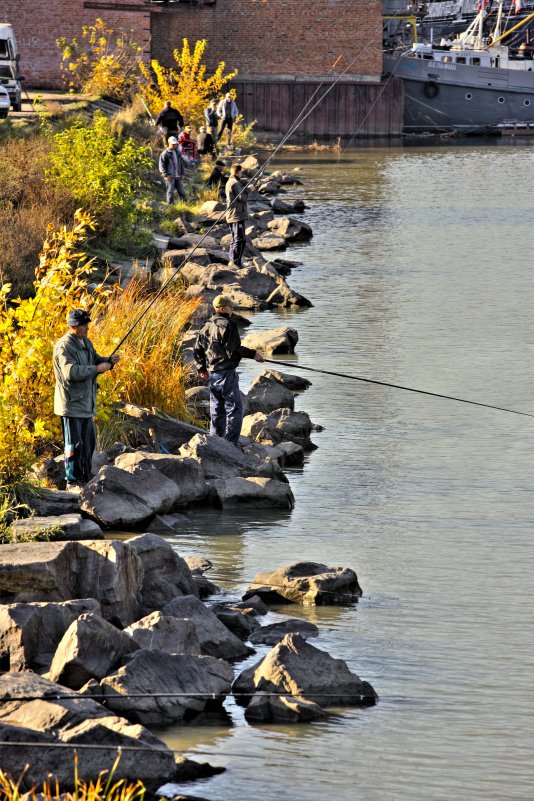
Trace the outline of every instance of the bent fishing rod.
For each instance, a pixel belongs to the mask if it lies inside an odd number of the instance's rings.
[[[186,257],[163,283],[158,291],[146,307],[135,320],[109,356],[108,361],[117,352],[167,287],[175,278],[180,271],[190,260],[216,226],[225,219],[226,213],[246,190],[258,179],[275,156],[296,130],[310,115],[344,76],[352,66],[370,46],[371,40],[352,60],[314,104],[310,108],[310,105],[325,82],[326,78],[322,81],[296,117],[285,135],[272,153],[245,184],[232,203],[224,210],[219,215]],[[340,54],[332,66],[329,75],[333,70],[343,55]]]
[[[517,415],[526,416],[534,418],[534,414],[480,402],[465,399],[440,393],[433,392],[373,379],[365,377],[320,369],[302,365],[298,363],[291,363],[269,359],[264,359],[264,363],[274,364],[313,372],[376,385],[398,389],[428,396],[451,400],[457,402],[468,404],[505,412]]]

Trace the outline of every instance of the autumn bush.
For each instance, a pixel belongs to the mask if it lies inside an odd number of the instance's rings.
[[[162,109],[164,101],[170,100],[174,106],[179,109],[187,123],[197,129],[204,124],[204,110],[211,99],[221,95],[226,84],[238,74],[236,69],[225,74],[225,62],[221,61],[212,75],[207,75],[207,67],[202,62],[207,43],[206,39],[198,40],[192,50],[188,40],[184,38],[182,49],[172,52],[177,67],[166,68],[156,60],[152,60],[149,66],[140,63],[140,68],[144,78],[144,82],[141,91],[147,105],[154,116]]]

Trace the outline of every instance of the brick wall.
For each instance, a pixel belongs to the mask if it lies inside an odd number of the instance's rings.
[[[173,49],[180,48],[184,36],[191,41],[202,38],[208,39],[207,62],[212,67],[223,58],[228,68],[238,68],[241,78],[267,78],[293,79],[297,76],[328,75],[336,59],[341,56],[337,69],[340,73],[355,59],[348,74],[376,81],[382,70],[382,0],[257,0],[217,0],[215,5],[191,5],[187,3],[158,8],[152,15],[152,55],[162,63],[171,65]]]
[[[59,36],[64,36],[69,40],[80,35],[82,25],[91,24],[99,17],[116,30],[121,27],[132,32],[134,40],[148,52],[150,39],[150,15],[143,0],[116,0],[112,3],[102,3],[101,6],[112,5],[116,7],[112,11],[102,7],[96,9],[84,8],[84,0],[1,0],[0,9],[1,22],[8,22],[13,25],[21,57],[20,70],[26,79],[26,85],[30,87],[60,88],[64,86],[59,70],[60,56],[55,40]],[[139,11],[121,10],[121,5],[129,9],[139,7]]]

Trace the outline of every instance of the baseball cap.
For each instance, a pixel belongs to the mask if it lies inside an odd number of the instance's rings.
[[[168,139],[168,144],[178,144],[178,139],[174,136],[170,136]]]
[[[233,308],[233,303],[231,299],[223,295],[219,295],[214,298],[213,303],[214,308],[217,309],[228,307]]]

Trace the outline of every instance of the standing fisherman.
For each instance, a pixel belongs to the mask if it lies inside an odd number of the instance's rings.
[[[168,147],[161,153],[159,161],[159,170],[165,180],[166,188],[166,199],[169,204],[173,204],[175,189],[178,193],[179,197],[183,200],[187,199],[185,188],[183,183],[183,179],[185,174],[185,165],[179,147],[177,137],[171,136],[168,141]]]
[[[165,132],[165,138],[167,142],[171,136],[178,137],[178,130],[182,128],[184,124],[184,120],[182,114],[176,109],[172,105],[170,101],[166,101],[163,109],[156,118],[155,123],[156,126],[161,126]]]
[[[70,330],[54,345],[53,362],[56,381],[54,400],[54,413],[61,417],[64,441],[65,471],[68,489],[82,486],[90,480],[92,456],[96,445],[95,424],[97,385],[96,376],[109,370],[121,359],[117,353],[108,359],[98,354],[87,336],[90,317],[84,309],[75,309],[68,314],[67,324]]]
[[[194,349],[195,360],[201,377],[209,380],[210,398],[210,434],[222,437],[238,447],[243,417],[243,405],[236,368],[243,357],[252,358],[259,362],[264,362],[263,356],[258,352],[242,345],[236,323],[233,318],[233,305],[231,299],[219,294],[213,301],[215,313],[205,324],[198,334]]]
[[[233,163],[230,170],[231,174],[226,184],[225,190],[227,207],[226,220],[230,227],[232,239],[229,250],[230,266],[241,267],[246,241],[245,225],[248,215],[247,199],[252,190],[256,188],[252,185],[246,186],[241,183],[242,165]]]

